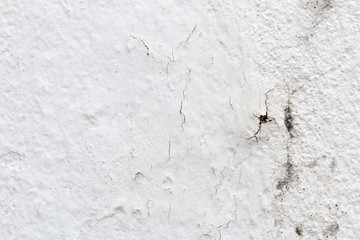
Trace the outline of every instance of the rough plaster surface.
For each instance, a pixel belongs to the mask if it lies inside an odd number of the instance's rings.
[[[360,167],[359,163],[360,75],[360,2],[355,0],[206,1],[131,1],[1,0],[0,5],[1,88],[0,129],[1,133],[0,166],[0,239],[76,239],[80,240],[111,239],[359,239],[360,233]],[[267,102],[268,116],[261,124],[261,132],[249,139],[259,128],[259,120],[252,115],[265,115]]]

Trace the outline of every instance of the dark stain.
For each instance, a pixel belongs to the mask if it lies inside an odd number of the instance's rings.
[[[297,226],[295,229],[296,234],[301,237],[302,235],[303,237],[303,231],[301,227]]]
[[[284,178],[278,182],[277,186],[276,187],[277,189],[282,190],[285,188],[286,189],[288,188],[288,184],[293,180],[294,172],[294,166],[292,162],[291,163],[291,158],[289,154],[287,156],[287,161],[285,165],[286,169],[286,174]]]
[[[289,133],[291,138],[293,137],[292,131],[293,129],[293,119],[292,112],[290,107],[290,103],[287,108],[284,110],[285,114],[284,123]]]
[[[301,86],[291,91],[288,85],[288,96],[287,105],[285,109],[284,110],[284,123],[289,133],[291,139],[292,138],[294,137],[293,131],[294,129],[294,116],[292,111],[293,109],[293,105],[291,101],[293,95],[301,89],[302,89],[304,85]]]
[[[282,187],[286,187],[288,183],[285,179],[280,181],[279,181],[276,188],[280,190],[284,188]]]

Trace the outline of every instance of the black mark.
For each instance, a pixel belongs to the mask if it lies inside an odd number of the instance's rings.
[[[288,87],[288,99],[287,106],[284,110],[285,115],[284,118],[284,123],[286,127],[288,132],[289,132],[290,138],[293,138],[294,136],[293,132],[294,128],[294,116],[292,112],[292,104],[291,100],[293,95],[299,90],[303,87],[303,85],[294,90],[290,91],[289,86]]]
[[[285,188],[286,189],[288,189],[288,184],[293,180],[294,172],[295,172],[293,162],[292,164],[291,158],[288,152],[287,157],[287,161],[285,165],[286,167],[286,175],[283,179],[279,181],[276,187],[277,189],[282,190]]]
[[[299,236],[303,236],[303,231],[301,227],[297,226],[295,229],[296,234]]]
[[[291,110],[290,103],[288,103],[288,107],[285,110],[285,114],[284,123],[289,133],[291,138],[293,137],[292,131],[293,129],[293,118]]]

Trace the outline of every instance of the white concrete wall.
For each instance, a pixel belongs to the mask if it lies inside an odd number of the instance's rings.
[[[133,239],[359,239],[360,233],[360,166],[359,161],[360,77],[360,2],[356,0],[291,0],[269,1],[172,0],[167,1],[109,0],[1,0],[0,5],[1,88],[0,109],[0,239],[42,240],[55,239],[103,240]],[[259,120],[252,115],[265,115],[267,102],[269,122],[261,124],[261,132],[251,139],[259,126]],[[290,133],[284,124],[286,116]]]

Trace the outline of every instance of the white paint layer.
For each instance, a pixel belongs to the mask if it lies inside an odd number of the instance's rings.
[[[353,0],[237,1],[203,0],[195,1],[81,0],[77,1],[55,0],[2,0],[0,4],[1,91],[0,106],[0,239],[46,240],[51,239],[86,240],[151,239],[357,239],[360,235],[360,177],[359,153],[360,85],[360,2]]]

